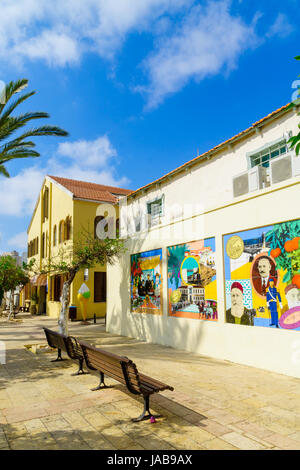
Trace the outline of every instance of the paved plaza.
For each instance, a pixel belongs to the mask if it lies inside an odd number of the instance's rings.
[[[300,380],[282,375],[231,363],[107,333],[103,321],[85,326],[78,322],[70,323],[69,333],[104,349],[126,356],[135,361],[140,371],[174,387],[174,392],[166,391],[152,397],[150,403],[152,412],[163,415],[152,425],[148,420],[136,424],[130,420],[140,414],[143,408],[143,400],[127,392],[126,388],[108,378],[106,382],[114,387],[105,390],[91,391],[99,382],[95,375],[71,376],[77,369],[77,365],[70,360],[54,363],[49,361],[57,356],[54,352],[35,354],[25,348],[25,344],[46,344],[42,326],[56,329],[56,321],[45,317],[33,317],[22,313],[19,321],[9,322],[0,318],[0,340],[5,342],[7,350],[7,364],[0,366],[0,449],[47,449],[170,450],[213,450],[220,449],[237,450],[300,449]]]

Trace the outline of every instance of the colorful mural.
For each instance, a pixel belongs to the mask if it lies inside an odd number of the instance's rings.
[[[168,247],[167,251],[168,255],[168,294],[169,316],[178,317],[211,321],[218,321],[217,295],[216,266],[215,239],[211,238],[174,246]]]
[[[131,255],[131,311],[135,313],[155,314],[162,315],[162,249],[158,249],[142,253]]]
[[[288,222],[233,234],[224,237],[225,270],[226,311],[226,322],[251,326],[259,326],[276,328],[300,330],[300,220]]]

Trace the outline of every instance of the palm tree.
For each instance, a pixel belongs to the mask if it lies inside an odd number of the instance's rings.
[[[29,129],[17,137],[10,140],[11,136],[20,129],[27,125],[30,121],[41,118],[48,118],[49,114],[42,112],[29,112],[16,116],[12,116],[13,111],[23,102],[35,94],[35,91],[23,94],[13,102],[9,103],[12,97],[27,87],[28,83],[28,79],[21,79],[17,81],[12,81],[6,85],[1,95],[0,104],[0,175],[10,176],[4,165],[14,159],[33,157],[39,157],[40,155],[37,151],[33,150],[36,144],[27,138],[42,136],[69,136],[66,131],[56,126],[45,126]]]

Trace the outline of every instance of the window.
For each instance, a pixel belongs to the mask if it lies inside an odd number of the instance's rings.
[[[47,218],[48,220],[49,204],[49,189],[46,187],[44,191],[43,200],[43,212],[44,218],[43,216],[44,222]]]
[[[59,243],[62,243],[64,241],[65,229],[65,225],[64,221],[61,221],[59,225]]]
[[[53,246],[56,246],[57,244],[57,228],[55,224],[53,231]]]
[[[69,215],[66,219],[65,224],[64,236],[64,240],[70,240],[71,238],[71,218]]]
[[[51,278],[51,289],[50,300],[59,302],[61,297],[64,279],[62,275],[55,275],[55,276]]]
[[[106,302],[106,272],[95,272],[94,275],[94,301],[95,303],[100,302]]]
[[[288,152],[288,147],[285,141],[283,141],[262,151],[255,154],[250,157],[251,161],[251,168],[254,168],[256,166],[262,166],[266,168],[269,168],[270,164],[270,160],[282,156]]]
[[[151,225],[160,219],[158,218],[163,215],[163,197],[159,198],[154,201],[147,203],[147,212],[150,219],[150,221]]]
[[[45,234],[43,233],[42,237],[42,241],[41,254],[42,258],[46,257],[45,256]]]

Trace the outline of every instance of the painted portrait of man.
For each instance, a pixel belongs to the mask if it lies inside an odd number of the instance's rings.
[[[244,293],[243,286],[238,282],[233,282],[231,289],[231,308],[226,311],[226,322],[229,323],[253,326],[253,319],[251,315],[249,310],[244,305]]]
[[[251,279],[252,285],[257,294],[263,297],[267,297],[267,292],[270,286],[270,281],[273,280],[275,285],[277,284],[278,274],[276,269],[276,265],[273,259],[266,255],[260,255],[253,260],[252,270],[252,274]]]

